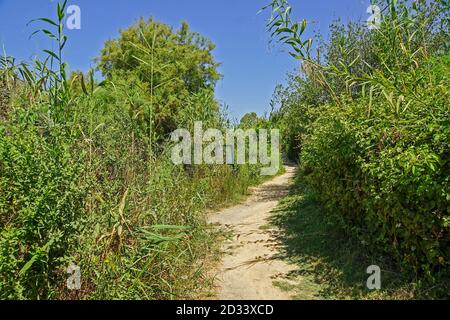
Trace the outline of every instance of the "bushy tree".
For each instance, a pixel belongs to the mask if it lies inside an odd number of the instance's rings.
[[[169,26],[151,19],[146,21],[142,19],[131,27],[122,31],[119,38],[108,41],[102,51],[98,61],[98,67],[107,78],[113,82],[118,78],[126,80],[136,78],[142,84],[147,96],[147,100],[157,128],[163,133],[167,133],[173,130],[177,125],[180,112],[187,103],[190,96],[209,92],[213,92],[216,82],[220,77],[217,69],[219,65],[214,59],[212,53],[215,46],[212,42],[199,34],[191,31],[187,23],[182,23],[181,29],[175,30]],[[217,108],[217,104],[210,107]]]

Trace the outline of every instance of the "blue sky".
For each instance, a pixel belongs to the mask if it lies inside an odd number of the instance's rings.
[[[211,39],[217,46],[214,52],[215,59],[222,63],[220,70],[224,78],[218,83],[216,93],[218,99],[229,106],[230,114],[237,119],[247,112],[256,111],[259,115],[269,110],[269,102],[276,85],[285,82],[287,72],[298,70],[298,63],[279,47],[270,46],[265,26],[268,13],[257,15],[258,10],[270,0],[85,0],[69,0],[68,4],[80,5],[82,16],[82,30],[66,30],[70,39],[66,49],[65,58],[72,70],[88,70],[93,64],[93,60],[99,53],[105,41],[118,35],[119,30],[131,25],[140,17],[153,17],[162,22],[178,27],[183,20],[188,22],[192,29]],[[42,37],[28,38],[37,26],[27,26],[27,22],[33,18],[54,16],[55,0],[0,0],[0,49],[3,44],[8,54],[26,61],[46,48],[46,44]],[[370,0],[291,0],[295,15],[315,22],[315,26],[321,30],[322,34],[326,34],[329,24],[338,17],[344,20],[368,18],[366,11]]]

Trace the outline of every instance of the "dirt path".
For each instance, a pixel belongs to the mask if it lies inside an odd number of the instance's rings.
[[[272,284],[276,279],[281,279],[295,268],[276,258],[280,245],[276,238],[276,230],[272,227],[268,227],[271,211],[275,208],[282,197],[288,194],[292,179],[295,173],[295,168],[291,166],[286,166],[286,173],[273,179],[254,189],[248,200],[243,204],[223,210],[210,216],[210,222],[219,225],[232,233],[232,238],[225,243],[223,249],[225,254],[219,267],[216,283],[218,289],[217,298],[225,300],[238,299],[250,300],[291,299],[290,295]]]

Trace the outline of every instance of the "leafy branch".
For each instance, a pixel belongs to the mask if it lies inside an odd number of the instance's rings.
[[[66,13],[67,0],[57,4],[56,13],[57,19],[53,20],[49,18],[39,18],[31,20],[28,24],[38,22],[42,22],[50,28],[42,28],[33,32],[30,37],[40,33],[57,42],[57,50],[44,49],[43,52],[47,54],[47,56],[43,64],[38,64],[37,67],[46,74],[41,77],[37,82],[42,83],[46,82],[47,77],[50,82],[50,90],[49,90],[52,103],[55,109],[61,108],[69,99],[69,88],[66,69],[67,65],[63,60],[63,50],[67,42],[68,38],[64,33],[64,21]],[[26,79],[31,81],[35,77],[32,77],[32,72],[25,67],[24,66],[22,73]],[[53,66],[56,62],[57,66],[57,70],[53,71]],[[50,61],[50,67],[47,69],[47,62]]]

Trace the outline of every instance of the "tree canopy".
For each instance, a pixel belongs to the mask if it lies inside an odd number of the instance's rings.
[[[147,94],[154,113],[163,123],[166,133],[174,128],[175,120],[190,96],[207,92],[213,92],[216,82],[221,78],[217,70],[219,64],[214,59],[212,53],[215,47],[211,41],[197,33],[191,31],[188,24],[184,21],[178,30],[150,18],[146,20],[141,19],[134,25],[122,31],[118,38],[107,41],[97,61],[99,69],[107,79],[112,80],[119,78],[127,81],[134,78],[142,84]]]

